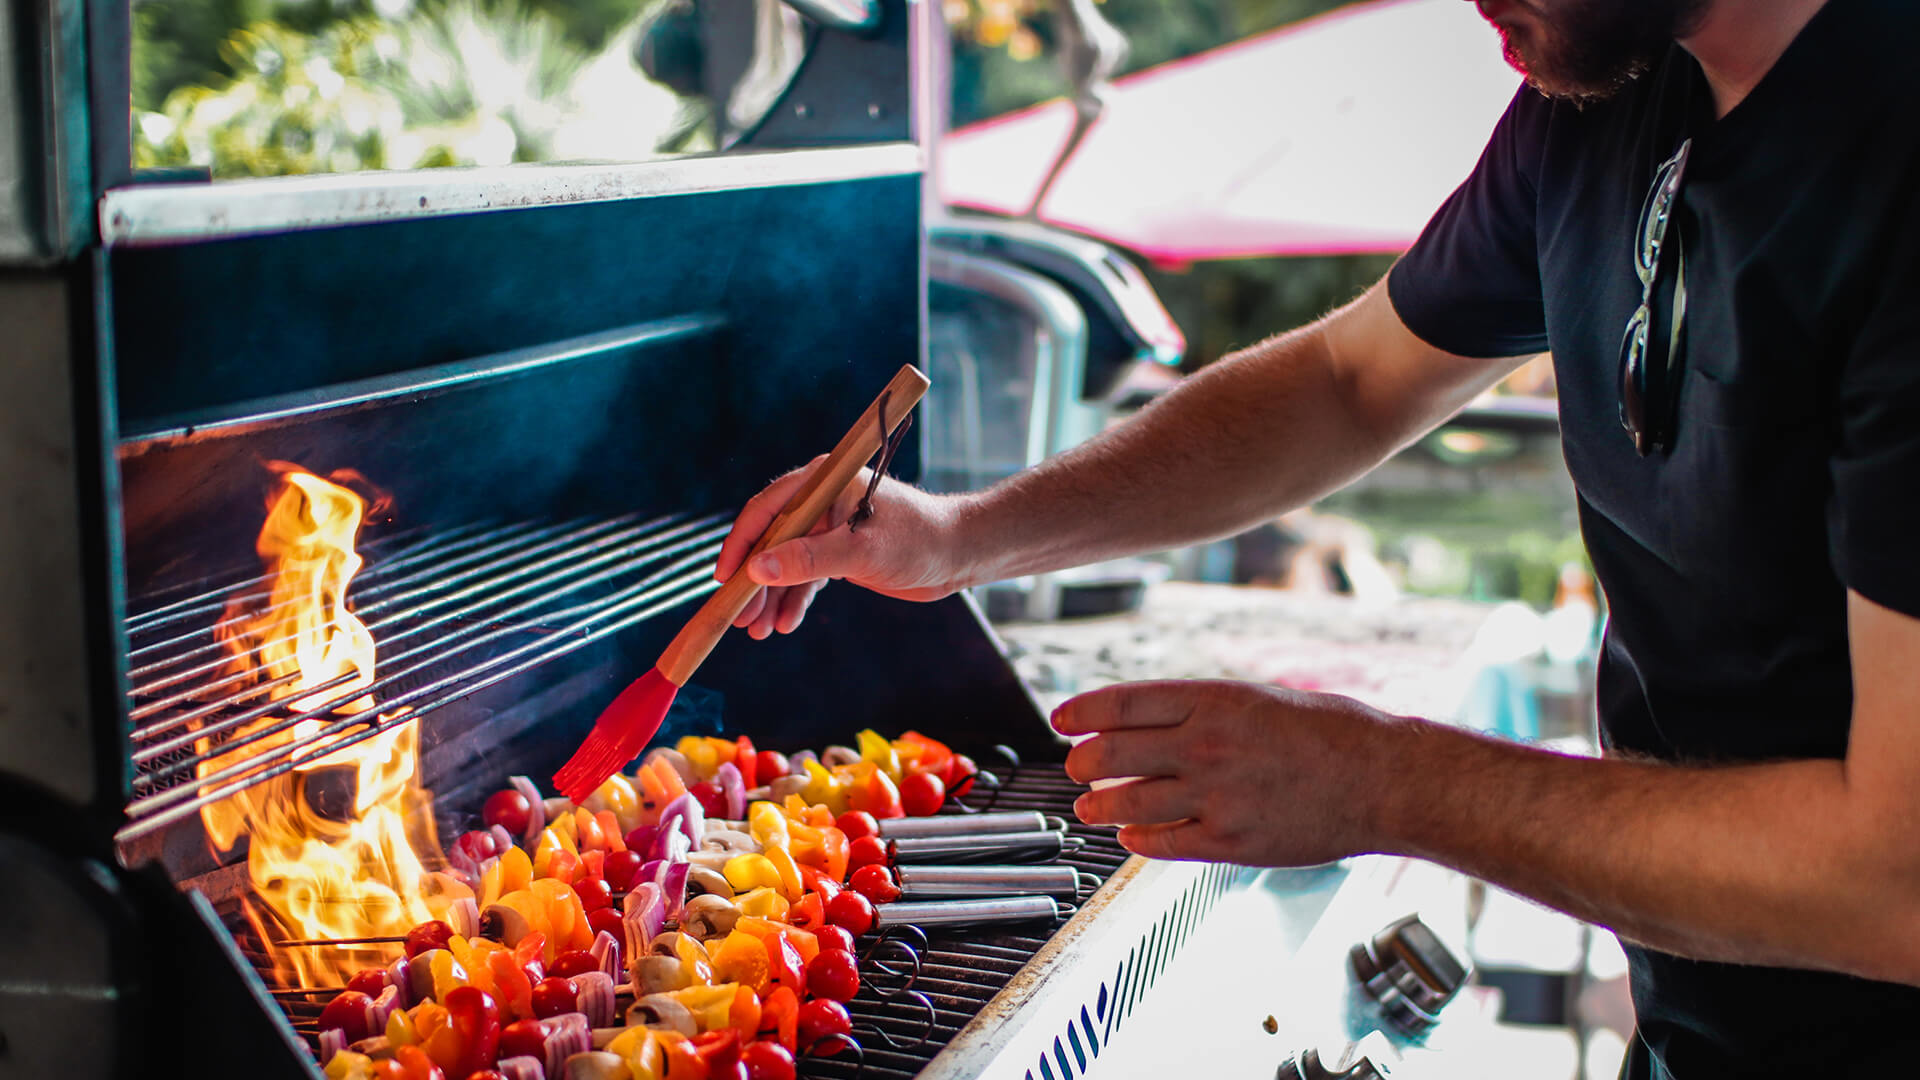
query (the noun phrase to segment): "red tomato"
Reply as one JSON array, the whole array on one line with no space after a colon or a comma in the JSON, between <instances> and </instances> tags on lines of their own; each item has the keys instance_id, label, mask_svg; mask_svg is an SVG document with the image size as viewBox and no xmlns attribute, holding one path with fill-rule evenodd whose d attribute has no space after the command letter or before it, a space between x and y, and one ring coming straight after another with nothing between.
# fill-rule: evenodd
<instances>
[{"instance_id":1,"label":"red tomato","mask_svg":"<svg viewBox=\"0 0 1920 1080\"><path fill-rule=\"evenodd\" d=\"M844 928L836 925L828 924L819 927L813 931L817 938L821 951L837 950L850 953L854 951L855 943L853 935Z\"/></svg>"},{"instance_id":2,"label":"red tomato","mask_svg":"<svg viewBox=\"0 0 1920 1080\"><path fill-rule=\"evenodd\" d=\"M845 929L855 936L865 933L872 927L874 920L874 907L867 898L856 892L847 891L833 898L826 906L826 918L830 922Z\"/></svg>"},{"instance_id":3,"label":"red tomato","mask_svg":"<svg viewBox=\"0 0 1920 1080\"><path fill-rule=\"evenodd\" d=\"M577 989L570 978L550 976L539 981L534 987L532 993L532 1005L534 1016L538 1018L546 1018L573 1011L577 1009Z\"/></svg>"},{"instance_id":4,"label":"red tomato","mask_svg":"<svg viewBox=\"0 0 1920 1080\"><path fill-rule=\"evenodd\" d=\"M749 1080L796 1080L796 1067L793 1055L776 1042L762 1040L749 1043L743 1052L741 1060L746 1067Z\"/></svg>"},{"instance_id":5,"label":"red tomato","mask_svg":"<svg viewBox=\"0 0 1920 1080\"><path fill-rule=\"evenodd\" d=\"M961 754L955 754L944 779L950 796L961 797L969 793L979 770L971 758Z\"/></svg>"},{"instance_id":6,"label":"red tomato","mask_svg":"<svg viewBox=\"0 0 1920 1080\"><path fill-rule=\"evenodd\" d=\"M631 888L645 861L641 854L632 850L622 850L608 855L604 863L604 869L607 883L614 891L625 892Z\"/></svg>"},{"instance_id":7,"label":"red tomato","mask_svg":"<svg viewBox=\"0 0 1920 1080\"><path fill-rule=\"evenodd\" d=\"M587 917L590 929L596 934L603 932L611 934L616 941L624 941L625 928L621 912L611 907L602 907L589 912Z\"/></svg>"},{"instance_id":8,"label":"red tomato","mask_svg":"<svg viewBox=\"0 0 1920 1080\"><path fill-rule=\"evenodd\" d=\"M724 794L718 784L710 781L702 781L689 787L688 792L698 801L706 815L711 818L723 818L727 807Z\"/></svg>"},{"instance_id":9,"label":"red tomato","mask_svg":"<svg viewBox=\"0 0 1920 1080\"><path fill-rule=\"evenodd\" d=\"M852 953L835 950L824 950L807 965L807 985L815 995L843 1002L853 998L859 987L857 963Z\"/></svg>"},{"instance_id":10,"label":"red tomato","mask_svg":"<svg viewBox=\"0 0 1920 1080\"><path fill-rule=\"evenodd\" d=\"M376 998L390 983L386 970L382 968L368 968L356 973L346 985L346 989L360 992Z\"/></svg>"},{"instance_id":11,"label":"red tomato","mask_svg":"<svg viewBox=\"0 0 1920 1080\"><path fill-rule=\"evenodd\" d=\"M945 785L941 778L930 773L910 773L902 779L900 786L900 797L903 809L910 816L929 816L937 813L944 803L946 796Z\"/></svg>"},{"instance_id":12,"label":"red tomato","mask_svg":"<svg viewBox=\"0 0 1920 1080\"><path fill-rule=\"evenodd\" d=\"M836 819L835 824L852 842L864 837L870 837L878 835L878 824L873 815L860 811L849 811L842 814Z\"/></svg>"},{"instance_id":13,"label":"red tomato","mask_svg":"<svg viewBox=\"0 0 1920 1080\"><path fill-rule=\"evenodd\" d=\"M876 836L866 836L852 842L849 851L849 871L856 871L860 868L869 865L884 865L888 862L885 842Z\"/></svg>"},{"instance_id":14,"label":"red tomato","mask_svg":"<svg viewBox=\"0 0 1920 1080\"><path fill-rule=\"evenodd\" d=\"M524 835L531 821L532 807L526 796L516 790L509 789L496 792L483 803L482 818L489 827L498 825L506 829L509 834L516 836Z\"/></svg>"},{"instance_id":15,"label":"red tomato","mask_svg":"<svg viewBox=\"0 0 1920 1080\"><path fill-rule=\"evenodd\" d=\"M845 1007L838 1002L824 998L816 998L802 1004L798 1024L798 1046L801 1052L826 1057L834 1056L849 1047L843 1037L851 1032L851 1019Z\"/></svg>"},{"instance_id":16,"label":"red tomato","mask_svg":"<svg viewBox=\"0 0 1920 1080\"><path fill-rule=\"evenodd\" d=\"M608 882L602 879L589 877L574 883L573 887L581 902L583 909L588 912L608 907L612 904L612 890Z\"/></svg>"},{"instance_id":17,"label":"red tomato","mask_svg":"<svg viewBox=\"0 0 1920 1080\"><path fill-rule=\"evenodd\" d=\"M861 867L853 873L849 882L851 889L875 903L887 903L898 899L902 892L895 882L891 870L883 865L868 865Z\"/></svg>"},{"instance_id":18,"label":"red tomato","mask_svg":"<svg viewBox=\"0 0 1920 1080\"><path fill-rule=\"evenodd\" d=\"M445 948L453 935L452 928L444 922L436 920L417 925L407 932L404 944L405 956L410 959L428 951Z\"/></svg>"},{"instance_id":19,"label":"red tomato","mask_svg":"<svg viewBox=\"0 0 1920 1080\"><path fill-rule=\"evenodd\" d=\"M599 970L599 963L589 950L569 950L558 954L548 970L549 981L553 978L569 979L588 972Z\"/></svg>"},{"instance_id":20,"label":"red tomato","mask_svg":"<svg viewBox=\"0 0 1920 1080\"><path fill-rule=\"evenodd\" d=\"M544 1062L546 1033L537 1020L529 1019L514 1022L503 1029L498 1043L497 1054L502 1059L518 1056L529 1056Z\"/></svg>"},{"instance_id":21,"label":"red tomato","mask_svg":"<svg viewBox=\"0 0 1920 1080\"><path fill-rule=\"evenodd\" d=\"M469 831L458 836L453 845L454 850L465 854L477 864L495 855L500 854L495 838L490 831Z\"/></svg>"},{"instance_id":22,"label":"red tomato","mask_svg":"<svg viewBox=\"0 0 1920 1080\"><path fill-rule=\"evenodd\" d=\"M372 998L366 994L355 990L346 990L334 997L323 1010L317 1025L320 1030L341 1029L349 1044L376 1034L370 1030L368 1011L372 1004Z\"/></svg>"},{"instance_id":23,"label":"red tomato","mask_svg":"<svg viewBox=\"0 0 1920 1080\"><path fill-rule=\"evenodd\" d=\"M780 752L769 750L761 750L756 755L755 767L756 777L761 785L769 784L774 780L790 774L791 766L788 758Z\"/></svg>"}]
</instances>

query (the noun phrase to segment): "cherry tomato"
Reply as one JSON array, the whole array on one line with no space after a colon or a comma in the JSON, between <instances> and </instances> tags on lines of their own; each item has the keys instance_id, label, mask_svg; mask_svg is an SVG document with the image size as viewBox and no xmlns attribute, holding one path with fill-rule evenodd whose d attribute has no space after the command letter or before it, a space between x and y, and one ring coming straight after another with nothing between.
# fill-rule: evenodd
<instances>
[{"instance_id":1,"label":"cherry tomato","mask_svg":"<svg viewBox=\"0 0 1920 1080\"><path fill-rule=\"evenodd\" d=\"M508 1024L502 1031L497 1047L498 1057L502 1059L518 1056L529 1056L544 1062L545 1056L546 1033L537 1020L527 1019Z\"/></svg>"},{"instance_id":2,"label":"cherry tomato","mask_svg":"<svg viewBox=\"0 0 1920 1080\"><path fill-rule=\"evenodd\" d=\"M608 882L598 878L588 877L573 883L573 887L581 902L583 909L588 912L608 907L612 904L612 890Z\"/></svg>"},{"instance_id":3,"label":"cherry tomato","mask_svg":"<svg viewBox=\"0 0 1920 1080\"><path fill-rule=\"evenodd\" d=\"M825 998L814 998L801 1005L798 1026L798 1045L801 1052L826 1057L834 1056L849 1047L843 1037L851 1032L851 1019L845 1007L838 1002Z\"/></svg>"},{"instance_id":4,"label":"cherry tomato","mask_svg":"<svg viewBox=\"0 0 1920 1080\"><path fill-rule=\"evenodd\" d=\"M955 754L944 779L950 796L957 797L965 796L972 788L979 769L972 759L962 754Z\"/></svg>"},{"instance_id":5,"label":"cherry tomato","mask_svg":"<svg viewBox=\"0 0 1920 1080\"><path fill-rule=\"evenodd\" d=\"M872 814L861 811L848 811L836 817L835 824L851 841L856 841L860 838L878 836L878 822Z\"/></svg>"},{"instance_id":6,"label":"cherry tomato","mask_svg":"<svg viewBox=\"0 0 1920 1080\"><path fill-rule=\"evenodd\" d=\"M532 808L527 796L516 790L509 789L496 792L487 799L482 808L483 821L490 827L496 825L503 827L513 836L524 836L531 820Z\"/></svg>"},{"instance_id":7,"label":"cherry tomato","mask_svg":"<svg viewBox=\"0 0 1920 1080\"><path fill-rule=\"evenodd\" d=\"M570 978L550 976L539 981L534 987L532 993L532 1004L534 1016L542 1019L577 1010L577 988Z\"/></svg>"},{"instance_id":8,"label":"cherry tomato","mask_svg":"<svg viewBox=\"0 0 1920 1080\"><path fill-rule=\"evenodd\" d=\"M569 979L593 971L599 970L599 963L590 951L583 950L570 950L558 954L548 970L549 981L553 978Z\"/></svg>"},{"instance_id":9,"label":"cherry tomato","mask_svg":"<svg viewBox=\"0 0 1920 1080\"><path fill-rule=\"evenodd\" d=\"M603 864L608 885L615 891L624 892L630 889L644 864L645 860L641 854L631 849L610 853Z\"/></svg>"},{"instance_id":10,"label":"cherry tomato","mask_svg":"<svg viewBox=\"0 0 1920 1080\"><path fill-rule=\"evenodd\" d=\"M741 1060L746 1067L749 1080L796 1080L796 1067L793 1055L776 1042L763 1040L749 1043L743 1052Z\"/></svg>"},{"instance_id":11,"label":"cherry tomato","mask_svg":"<svg viewBox=\"0 0 1920 1080\"><path fill-rule=\"evenodd\" d=\"M346 983L346 989L360 992L376 998L390 983L386 970L382 968L368 968L357 973Z\"/></svg>"},{"instance_id":12,"label":"cherry tomato","mask_svg":"<svg viewBox=\"0 0 1920 1080\"><path fill-rule=\"evenodd\" d=\"M884 865L888 862L885 842L876 836L866 836L852 842L849 851L849 870L853 871L868 865Z\"/></svg>"},{"instance_id":13,"label":"cherry tomato","mask_svg":"<svg viewBox=\"0 0 1920 1080\"><path fill-rule=\"evenodd\" d=\"M812 993L818 996L844 1002L853 998L859 987L857 963L852 953L835 950L822 950L807 966L807 984Z\"/></svg>"},{"instance_id":14,"label":"cherry tomato","mask_svg":"<svg viewBox=\"0 0 1920 1080\"><path fill-rule=\"evenodd\" d=\"M756 778L761 785L769 784L774 780L790 774L791 768L789 760L783 753L770 750L763 750L756 753L755 768Z\"/></svg>"},{"instance_id":15,"label":"cherry tomato","mask_svg":"<svg viewBox=\"0 0 1920 1080\"><path fill-rule=\"evenodd\" d=\"M874 903L887 903L898 899L902 892L894 880L891 870L883 865L865 865L855 871L850 880L850 888Z\"/></svg>"},{"instance_id":16,"label":"cherry tomato","mask_svg":"<svg viewBox=\"0 0 1920 1080\"><path fill-rule=\"evenodd\" d=\"M494 835L489 831L469 831L458 837L453 844L454 850L465 854L477 864L500 853Z\"/></svg>"},{"instance_id":17,"label":"cherry tomato","mask_svg":"<svg viewBox=\"0 0 1920 1080\"><path fill-rule=\"evenodd\" d=\"M875 915L872 903L858 892L846 891L833 898L826 906L826 916L828 921L845 929L856 937L866 932L872 927Z\"/></svg>"},{"instance_id":18,"label":"cherry tomato","mask_svg":"<svg viewBox=\"0 0 1920 1080\"><path fill-rule=\"evenodd\" d=\"M625 928L621 912L611 907L604 907L588 912L588 923L590 928L596 935L601 932L609 933L618 941L624 941Z\"/></svg>"},{"instance_id":19,"label":"cherry tomato","mask_svg":"<svg viewBox=\"0 0 1920 1080\"><path fill-rule=\"evenodd\" d=\"M909 816L929 816L937 813L944 803L946 796L945 785L941 778L930 773L921 772L907 774L900 783L900 797L903 808Z\"/></svg>"},{"instance_id":20,"label":"cherry tomato","mask_svg":"<svg viewBox=\"0 0 1920 1080\"><path fill-rule=\"evenodd\" d=\"M471 1073L465 1080L506 1080L506 1076L494 1069L484 1069Z\"/></svg>"},{"instance_id":21,"label":"cherry tomato","mask_svg":"<svg viewBox=\"0 0 1920 1080\"><path fill-rule=\"evenodd\" d=\"M428 951L446 948L453 935L452 928L444 921L434 920L416 926L409 930L404 941L405 956L410 959Z\"/></svg>"},{"instance_id":22,"label":"cherry tomato","mask_svg":"<svg viewBox=\"0 0 1920 1080\"><path fill-rule=\"evenodd\" d=\"M724 793L717 783L709 781L702 781L689 787L688 792L699 802L707 816L711 818L723 818L727 807Z\"/></svg>"},{"instance_id":23,"label":"cherry tomato","mask_svg":"<svg viewBox=\"0 0 1920 1080\"><path fill-rule=\"evenodd\" d=\"M341 1030L349 1044L369 1037L375 1033L370 1030L368 1012L373 1002L369 995L355 990L346 990L334 997L323 1010L318 1022L318 1029L323 1030L333 1028Z\"/></svg>"},{"instance_id":24,"label":"cherry tomato","mask_svg":"<svg viewBox=\"0 0 1920 1080\"><path fill-rule=\"evenodd\" d=\"M836 925L828 924L819 927L814 930L821 951L837 950L850 953L854 951L855 945L854 936L844 928Z\"/></svg>"}]
</instances>

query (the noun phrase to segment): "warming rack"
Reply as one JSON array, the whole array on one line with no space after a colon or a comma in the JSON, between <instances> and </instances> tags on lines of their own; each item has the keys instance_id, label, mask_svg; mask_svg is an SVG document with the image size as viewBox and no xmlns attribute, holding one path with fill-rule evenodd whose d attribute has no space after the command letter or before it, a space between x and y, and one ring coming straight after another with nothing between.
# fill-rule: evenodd
<instances>
[{"instance_id":1,"label":"warming rack","mask_svg":"<svg viewBox=\"0 0 1920 1080\"><path fill-rule=\"evenodd\" d=\"M350 586L350 607L371 631L379 651L372 685L355 687L350 674L301 691L301 701L320 694L326 699L304 710L267 695L295 677L263 678L227 674L231 652L217 637L230 598L262 601L265 577L236 575L136 611L128 617L130 746L136 774L120 843L160 830L231 794L299 768L713 591L712 567L728 525L721 516L633 516L481 525L394 537L365 546L367 564ZM375 707L345 716L333 711L370 695ZM319 728L290 740L283 734L311 719Z\"/></svg>"}]
</instances>

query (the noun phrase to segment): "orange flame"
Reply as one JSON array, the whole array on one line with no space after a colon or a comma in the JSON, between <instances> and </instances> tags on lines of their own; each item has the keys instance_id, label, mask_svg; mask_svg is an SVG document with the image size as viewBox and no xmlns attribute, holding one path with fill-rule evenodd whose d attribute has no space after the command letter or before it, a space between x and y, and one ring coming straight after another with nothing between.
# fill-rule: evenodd
<instances>
[{"instance_id":1,"label":"orange flame","mask_svg":"<svg viewBox=\"0 0 1920 1080\"><path fill-rule=\"evenodd\" d=\"M423 895L429 876L413 843L439 857L426 793L417 784L418 724L408 722L205 807L201 814L210 840L222 853L248 837L248 869L258 907L248 911L265 939L393 936L435 916ZM292 466L276 466L283 474L256 545L272 576L268 596L233 600L216 631L234 654L225 674L235 681L289 678L268 692L295 712L318 708L368 687L374 680L375 648L371 632L347 607L347 588L364 561L353 548L367 505L356 492ZM273 949L276 974L297 985L340 985L358 968L385 962L397 948L365 947ZM372 695L362 695L263 741L205 760L201 775L292 743L317 746L323 727L373 707ZM327 791L346 790L351 783L351 806L315 809ZM218 752L218 745L203 739L202 753ZM255 730L279 719L270 715L253 725Z\"/></svg>"}]
</instances>

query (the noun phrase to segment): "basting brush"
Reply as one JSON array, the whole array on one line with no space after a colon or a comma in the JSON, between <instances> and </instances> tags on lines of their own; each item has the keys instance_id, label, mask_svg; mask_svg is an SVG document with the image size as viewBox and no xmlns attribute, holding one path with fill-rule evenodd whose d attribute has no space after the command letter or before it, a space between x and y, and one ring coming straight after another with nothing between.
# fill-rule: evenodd
<instances>
[{"instance_id":1,"label":"basting brush","mask_svg":"<svg viewBox=\"0 0 1920 1080\"><path fill-rule=\"evenodd\" d=\"M808 533L874 455L892 447L890 440L928 388L928 378L912 365L905 365L772 521L732 577L715 591L665 649L656 664L621 692L601 714L579 750L553 775L556 788L576 803L584 802L608 777L640 754L655 735L676 695L761 587L745 573L746 563L765 550ZM884 460L875 475L885 470Z\"/></svg>"}]
</instances>

